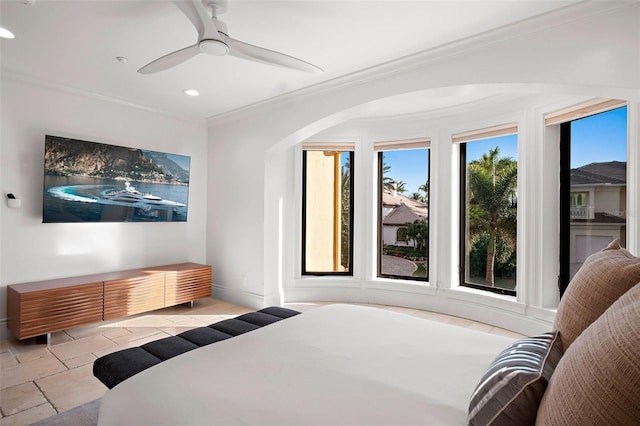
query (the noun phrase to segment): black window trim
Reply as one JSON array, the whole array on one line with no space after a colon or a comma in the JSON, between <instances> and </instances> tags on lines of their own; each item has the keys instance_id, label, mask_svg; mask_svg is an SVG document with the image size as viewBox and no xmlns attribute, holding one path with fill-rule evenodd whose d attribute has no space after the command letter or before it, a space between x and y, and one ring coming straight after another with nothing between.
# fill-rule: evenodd
<instances>
[{"instance_id":1,"label":"black window trim","mask_svg":"<svg viewBox=\"0 0 640 426\"><path fill-rule=\"evenodd\" d=\"M601 109L587 114L584 114L578 118L570 119L558 123L560 127L560 140L559 144L560 158L560 170L559 179L560 189L559 194L560 198L559 203L559 267L558 280L557 284L560 298L562 298L571 280L570 262L571 240L571 171L571 128L573 122L588 118L596 115L622 108L628 108L628 102L618 101L618 104L610 108ZM606 102L614 101L613 99Z\"/></svg>"},{"instance_id":2,"label":"black window trim","mask_svg":"<svg viewBox=\"0 0 640 426\"><path fill-rule=\"evenodd\" d=\"M349 201L350 205L349 218L349 271L343 272L328 272L306 271L306 197L307 175L306 171L307 165L307 154L308 150L302 150L302 229L301 236L302 240L301 255L301 276L353 276L353 238L354 208L354 151L348 151L350 156L349 160L350 168L350 194Z\"/></svg>"},{"instance_id":3,"label":"black window trim","mask_svg":"<svg viewBox=\"0 0 640 426\"><path fill-rule=\"evenodd\" d=\"M429 282L429 269L430 255L429 257L430 248L429 239L427 239L427 245L426 249L427 255L427 272L426 277L418 277L399 275L388 274L382 273L383 240L382 231L382 220L383 186L382 182L383 176L383 161L382 154L386 151L378 151L378 189L377 240L377 261L376 274L378 278L382 278L402 280L407 280L425 282ZM428 172L427 181L430 181L431 169L431 155L430 148L427 148L428 152ZM427 203L428 220L427 225L430 229L431 223L429 218L431 194L428 194Z\"/></svg>"},{"instance_id":4,"label":"black window trim","mask_svg":"<svg viewBox=\"0 0 640 426\"><path fill-rule=\"evenodd\" d=\"M466 147L468 142L459 143L460 159L460 200L459 213L460 217L459 222L459 286L472 288L498 294L512 296L517 296L517 291L498 287L485 286L480 284L470 283L465 281L466 255L466 221L467 187L466 189L467 181L466 176L467 172L466 167L467 162Z\"/></svg>"},{"instance_id":5,"label":"black window trim","mask_svg":"<svg viewBox=\"0 0 640 426\"><path fill-rule=\"evenodd\" d=\"M559 231L559 250L560 254L559 263L558 289L561 299L570 281L570 230L571 226L570 222L571 208L570 200L571 188L570 182L571 178L571 121L560 123L560 185L559 220L560 224Z\"/></svg>"}]
</instances>

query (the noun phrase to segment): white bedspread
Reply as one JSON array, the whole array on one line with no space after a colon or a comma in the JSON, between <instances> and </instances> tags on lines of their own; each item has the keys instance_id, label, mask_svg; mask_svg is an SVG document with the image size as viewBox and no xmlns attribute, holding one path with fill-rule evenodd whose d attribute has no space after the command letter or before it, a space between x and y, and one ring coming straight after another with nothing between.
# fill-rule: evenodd
<instances>
[{"instance_id":1,"label":"white bedspread","mask_svg":"<svg viewBox=\"0 0 640 426\"><path fill-rule=\"evenodd\" d=\"M106 393L101 402L99 425L464 425L470 396L488 366L498 353L512 343L513 339L370 307L331 304L239 336L194 350L161 363L130 378Z\"/></svg>"}]
</instances>

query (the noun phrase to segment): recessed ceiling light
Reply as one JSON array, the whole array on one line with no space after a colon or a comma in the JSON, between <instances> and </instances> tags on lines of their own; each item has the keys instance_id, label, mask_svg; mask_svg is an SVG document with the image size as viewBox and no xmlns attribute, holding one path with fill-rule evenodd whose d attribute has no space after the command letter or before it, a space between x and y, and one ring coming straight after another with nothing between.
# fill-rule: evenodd
<instances>
[{"instance_id":1,"label":"recessed ceiling light","mask_svg":"<svg viewBox=\"0 0 640 426\"><path fill-rule=\"evenodd\" d=\"M12 39L15 37L13 33L7 29L3 27L0 27L0 38Z\"/></svg>"},{"instance_id":2,"label":"recessed ceiling light","mask_svg":"<svg viewBox=\"0 0 640 426\"><path fill-rule=\"evenodd\" d=\"M198 96L199 94L200 93L196 90L192 89L188 89L184 90L184 92L186 95L193 96Z\"/></svg>"}]
</instances>

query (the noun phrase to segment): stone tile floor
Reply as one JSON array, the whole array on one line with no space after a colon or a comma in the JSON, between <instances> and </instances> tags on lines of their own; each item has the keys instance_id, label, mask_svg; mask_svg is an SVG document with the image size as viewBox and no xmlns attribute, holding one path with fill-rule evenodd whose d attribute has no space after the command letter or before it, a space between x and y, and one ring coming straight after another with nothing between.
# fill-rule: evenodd
<instances>
[{"instance_id":1,"label":"stone tile floor","mask_svg":"<svg viewBox=\"0 0 640 426\"><path fill-rule=\"evenodd\" d=\"M17 425L27 425L102 397L107 389L92 373L93 361L99 357L118 350L142 344L252 311L252 309L213 299L202 299L195 302L193 308L178 306L116 320L76 328L52 334L51 346L28 339L24 341L4 340L0 342L0 426ZM457 317L413 309L390 306L371 305L419 317L517 338L521 335L489 325ZM308 310L328 303L292 303L284 306L300 311Z\"/></svg>"}]
</instances>

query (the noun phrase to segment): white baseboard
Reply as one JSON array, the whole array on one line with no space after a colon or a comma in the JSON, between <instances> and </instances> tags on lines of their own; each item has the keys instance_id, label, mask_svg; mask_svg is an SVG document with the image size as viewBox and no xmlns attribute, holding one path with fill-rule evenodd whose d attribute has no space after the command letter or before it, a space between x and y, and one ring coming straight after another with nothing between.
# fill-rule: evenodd
<instances>
[{"instance_id":1,"label":"white baseboard","mask_svg":"<svg viewBox=\"0 0 640 426\"><path fill-rule=\"evenodd\" d=\"M265 307L265 296L260 294L253 293L241 290L232 289L214 284L212 286L212 297L223 301L254 309L260 309Z\"/></svg>"},{"instance_id":2,"label":"white baseboard","mask_svg":"<svg viewBox=\"0 0 640 426\"><path fill-rule=\"evenodd\" d=\"M470 302L461 298L452 298L449 292L440 291L432 294L401 293L386 289L369 289L365 291L355 288L305 287L307 288L290 288L285 290L286 302L293 303L316 302L364 303L389 305L423 310L461 317L506 329L525 335L533 335L551 330L553 319L551 314L545 318L536 310L534 315L528 313L523 305L518 309L505 309L500 306L501 301L495 306Z\"/></svg>"},{"instance_id":3,"label":"white baseboard","mask_svg":"<svg viewBox=\"0 0 640 426\"><path fill-rule=\"evenodd\" d=\"M316 302L364 303L397 306L418 309L456 316L484 323L526 335L532 335L552 330L554 312L545 309L528 307L512 301L505 301L497 297L495 301L489 300L479 304L464 297L452 297L452 291L422 291L418 293L408 292L399 292L383 288L369 288L364 291L360 288L353 288L324 286L312 287L285 288L284 302L291 303ZM263 295L217 285L213 285L213 297L225 301L254 309L260 309L266 306L279 305L280 295Z\"/></svg>"}]
</instances>

